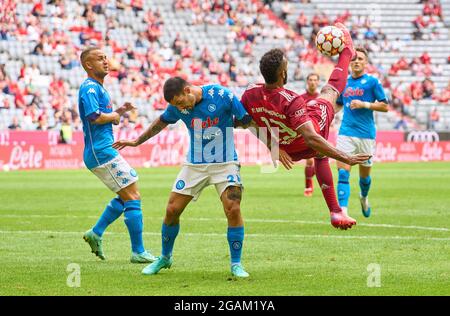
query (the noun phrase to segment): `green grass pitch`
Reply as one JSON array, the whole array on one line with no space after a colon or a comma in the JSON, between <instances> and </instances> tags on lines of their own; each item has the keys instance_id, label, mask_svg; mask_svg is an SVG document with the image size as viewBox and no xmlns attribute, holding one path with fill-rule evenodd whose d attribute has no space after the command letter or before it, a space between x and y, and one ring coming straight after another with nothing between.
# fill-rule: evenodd
<instances>
[{"instance_id":1,"label":"green grass pitch","mask_svg":"<svg viewBox=\"0 0 450 316\"><path fill-rule=\"evenodd\" d=\"M372 176L373 182L370 197L373 208L371 219L366 219L361 215L358 198L357 169L353 170L351 178L352 190L349 212L359 223L349 231L336 230L330 225L326 205L317 186L312 198L303 198L304 175L302 165L289 172L281 170L273 174L262 174L258 167L243 166L241 172L245 187L242 206L246 232L242 262L251 275L249 279L237 280L230 277L225 217L214 187L208 187L197 202L188 206L181 218L181 229L174 248L174 264L170 270L162 270L157 276L143 276L140 271L144 266L129 263L130 247L128 234L122 217L109 227L104 237L104 248L107 260L103 262L95 258L81 235L94 224L106 204L113 196L92 173L86 170L62 171L33 171L0 173L0 295L258 295L450 295L450 163L393 163L375 165ZM143 201L145 246L157 255L161 252L160 229L168 195L179 168L138 169L140 177L139 185ZM70 287L76 279L70 267L71 262L80 266L79 287Z\"/></svg>"}]
</instances>

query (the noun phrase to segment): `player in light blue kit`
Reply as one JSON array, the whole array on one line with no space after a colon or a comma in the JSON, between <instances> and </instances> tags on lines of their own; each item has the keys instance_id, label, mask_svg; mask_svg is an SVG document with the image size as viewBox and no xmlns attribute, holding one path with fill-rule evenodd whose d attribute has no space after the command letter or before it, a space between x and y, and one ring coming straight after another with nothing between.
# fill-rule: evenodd
<instances>
[{"instance_id":1,"label":"player in light blue kit","mask_svg":"<svg viewBox=\"0 0 450 316\"><path fill-rule=\"evenodd\" d=\"M374 155L375 151L376 127L373 114L374 111L384 112L388 112L388 102L382 86L378 79L365 73L365 67L368 61L368 52L363 48L357 48L357 58L350 63L352 72L348 79L347 84L343 92L337 100L337 104L344 105L343 119L339 131L336 148L348 154L354 154L363 153ZM373 163L370 158L367 162L359 166L359 172L360 200L362 212L365 217L370 217L371 209L368 199L368 195L371 184L371 180L370 173ZM349 179L351 166L338 161L337 162L339 177L337 189L339 204L344 212L348 213L348 202L350 194L350 188Z\"/></svg>"},{"instance_id":2,"label":"player in light blue kit","mask_svg":"<svg viewBox=\"0 0 450 316\"><path fill-rule=\"evenodd\" d=\"M253 121L238 99L226 88L219 85L193 86L180 77L174 77L166 81L164 85L164 98L169 104L165 112L149 126L147 130L135 140L131 141L124 140L116 142L113 147L119 150L127 146L138 146L157 134L169 124L173 124L181 119L188 128L190 136L190 147L186 162L183 166L174 183L166 209L166 213L162 226L162 255L153 263L144 268L142 272L147 275L155 274L164 268L170 268L173 262L172 253L175 239L178 235L180 226L179 221L180 216L191 200L197 200L203 189L209 185L215 185L216 190L220 197L228 222L227 238L231 256L231 272L234 277L249 277L241 264L241 256L244 237L244 225L240 209L240 205L242 194L242 184L240 174L240 166L235 149L233 133L234 119L238 120L240 125L247 125Z\"/></svg>"},{"instance_id":3,"label":"player in light blue kit","mask_svg":"<svg viewBox=\"0 0 450 316\"><path fill-rule=\"evenodd\" d=\"M109 73L107 56L97 47L91 47L84 50L80 57L82 65L89 77L80 86L78 103L80 116L83 124L84 139L85 145L83 157L86 166L93 173L111 190L119 195L109 202L95 226L84 234L83 238L90 246L92 251L101 259L105 259L102 246L102 236L107 227L124 213L124 220L130 235L132 250L130 262L135 263L146 263L153 262L156 258L144 248L142 236L143 226L141 202L137 185L138 175L112 146L114 140L113 135L112 124L118 124L121 116L135 107L130 103L126 103L115 111L113 110L110 96L103 86L104 77Z\"/></svg>"}]
</instances>

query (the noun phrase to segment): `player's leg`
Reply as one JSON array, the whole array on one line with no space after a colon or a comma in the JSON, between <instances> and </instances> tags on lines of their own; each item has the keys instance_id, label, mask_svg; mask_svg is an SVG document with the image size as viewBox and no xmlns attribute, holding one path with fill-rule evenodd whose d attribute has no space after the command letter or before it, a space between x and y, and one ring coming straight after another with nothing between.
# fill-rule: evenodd
<instances>
[{"instance_id":1,"label":"player's leg","mask_svg":"<svg viewBox=\"0 0 450 316\"><path fill-rule=\"evenodd\" d=\"M227 240L229 245L231 261L231 271L234 276L239 277L248 277L249 275L244 269L241 263L241 259L244 236L244 225L240 208L240 204L242 197L242 190L240 186L230 185L223 192L220 196L228 223L227 236ZM219 183L216 187L221 185Z\"/></svg>"},{"instance_id":2,"label":"player's leg","mask_svg":"<svg viewBox=\"0 0 450 316\"><path fill-rule=\"evenodd\" d=\"M175 241L180 229L179 218L186 207L192 200L196 201L200 195L202 190L208 185L208 174L205 166L197 166L185 165L179 173L175 181L166 207L166 211L161 230L162 250L162 255L154 262L143 269L142 274L149 275L157 274L161 269L170 268L173 262L172 254Z\"/></svg>"},{"instance_id":3,"label":"player's leg","mask_svg":"<svg viewBox=\"0 0 450 316\"><path fill-rule=\"evenodd\" d=\"M125 160L120 155L112 160L100 166L96 167L91 170L110 190L118 194L119 195L109 203L93 228L85 233L83 237L86 242L90 245L92 252L102 259L105 259L102 247L102 236L107 227L119 217L125 210L125 199L132 199L132 198L118 193L122 190L127 190L126 187L134 184L138 179L137 173L133 170Z\"/></svg>"},{"instance_id":4,"label":"player's leg","mask_svg":"<svg viewBox=\"0 0 450 316\"><path fill-rule=\"evenodd\" d=\"M88 231L84 234L83 239L91 246L91 251L97 255L100 259L104 260L106 259L103 251L102 244L102 238L103 234L107 227L115 221L122 214L124 209L123 205L123 201L117 196L109 202L102 214L93 228Z\"/></svg>"},{"instance_id":5,"label":"player's leg","mask_svg":"<svg viewBox=\"0 0 450 316\"><path fill-rule=\"evenodd\" d=\"M304 197L308 197L312 196L313 192L313 178L315 174L314 163L314 159L310 158L312 159L307 159L304 171L305 173L305 184Z\"/></svg>"},{"instance_id":6,"label":"player's leg","mask_svg":"<svg viewBox=\"0 0 450 316\"><path fill-rule=\"evenodd\" d=\"M351 191L350 182L350 176L351 166L341 162L337 161L338 176L338 180L337 191L339 204L345 214L348 214L348 203ZM337 140L336 148L348 154L354 154L357 149L353 140L353 138L346 136L342 135L338 135Z\"/></svg>"},{"instance_id":7,"label":"player's leg","mask_svg":"<svg viewBox=\"0 0 450 316\"><path fill-rule=\"evenodd\" d=\"M317 179L321 188L322 192L330 212L331 219L331 223L334 227L344 229L350 228L357 223L353 218L348 217L347 215L343 213L337 201L336 195L334 189L333 177L329 163L328 157L316 157L314 161Z\"/></svg>"},{"instance_id":8,"label":"player's leg","mask_svg":"<svg viewBox=\"0 0 450 316\"><path fill-rule=\"evenodd\" d=\"M360 198L361 208L362 212L365 217L369 217L371 213L371 208L368 199L368 194L370 189L371 183L371 177L370 175L371 167L368 167L361 165L359 167L359 172L360 180L359 178L360 194Z\"/></svg>"},{"instance_id":9,"label":"player's leg","mask_svg":"<svg viewBox=\"0 0 450 316\"><path fill-rule=\"evenodd\" d=\"M142 271L143 274L148 275L153 275L158 273L162 269L166 269L170 268L173 262L172 254L175 241L180 229L179 219L183 211L193 198L193 196L181 194L175 192L171 192L167 206L166 211L161 230L162 249L162 253L155 262L145 267Z\"/></svg>"},{"instance_id":10,"label":"player's leg","mask_svg":"<svg viewBox=\"0 0 450 316\"><path fill-rule=\"evenodd\" d=\"M127 227L129 233L131 244L132 252L130 261L133 263L146 263L153 262L156 258L149 251L145 250L143 239L143 217L141 203L141 199L137 184L137 182L133 182L133 183L122 189L117 193L124 202L124 221Z\"/></svg>"},{"instance_id":11,"label":"player's leg","mask_svg":"<svg viewBox=\"0 0 450 316\"><path fill-rule=\"evenodd\" d=\"M372 165L372 158L365 163L359 166L359 177L360 195L361 211L365 217L369 217L371 213L371 207L369 203L368 196L372 181L370 174ZM375 140L367 139L360 139L360 145L361 149L360 152L369 153L374 155L375 151Z\"/></svg>"},{"instance_id":12,"label":"player's leg","mask_svg":"<svg viewBox=\"0 0 450 316\"><path fill-rule=\"evenodd\" d=\"M342 209L344 213L348 214L348 203L351 190L350 183L349 184L350 176L351 166L341 162L337 161L336 163L338 171L338 183L337 188L338 198L339 204Z\"/></svg>"},{"instance_id":13,"label":"player's leg","mask_svg":"<svg viewBox=\"0 0 450 316\"><path fill-rule=\"evenodd\" d=\"M345 88L347 82L348 72L348 68L351 60L356 56L356 52L354 48L350 33L341 23L335 24L343 31L345 36L346 46L340 54L339 57L338 62L331 74L327 84L322 89L319 97L328 101L332 104L335 105L338 96L342 93Z\"/></svg>"}]
</instances>

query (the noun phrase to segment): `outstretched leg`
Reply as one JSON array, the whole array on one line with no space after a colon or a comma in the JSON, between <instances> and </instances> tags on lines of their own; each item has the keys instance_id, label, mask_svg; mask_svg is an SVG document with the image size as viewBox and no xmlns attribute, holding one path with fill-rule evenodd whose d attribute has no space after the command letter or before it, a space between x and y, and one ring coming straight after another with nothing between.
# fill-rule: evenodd
<instances>
[{"instance_id":1,"label":"outstretched leg","mask_svg":"<svg viewBox=\"0 0 450 316\"><path fill-rule=\"evenodd\" d=\"M315 164L316 176L322 191L324 197L330 212L331 219L331 223L334 227L342 229L346 229L350 228L354 225L356 225L356 221L352 218L345 215L342 211L337 201L334 186L332 174L328 157L322 158L315 158Z\"/></svg>"}]
</instances>

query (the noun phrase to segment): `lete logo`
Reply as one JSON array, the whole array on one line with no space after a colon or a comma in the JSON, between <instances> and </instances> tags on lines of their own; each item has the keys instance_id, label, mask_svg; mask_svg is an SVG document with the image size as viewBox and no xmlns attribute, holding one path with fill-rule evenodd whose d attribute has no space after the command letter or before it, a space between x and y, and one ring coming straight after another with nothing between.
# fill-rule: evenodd
<instances>
[{"instance_id":1,"label":"lete logo","mask_svg":"<svg viewBox=\"0 0 450 316\"><path fill-rule=\"evenodd\" d=\"M32 145L27 149L21 147L20 145L14 144L10 157L9 166L12 170L25 169L38 169L43 167L43 153L39 150L35 150L34 146Z\"/></svg>"}]
</instances>

